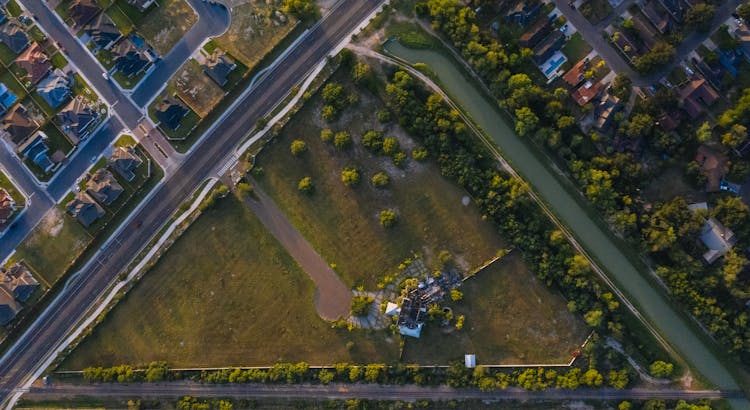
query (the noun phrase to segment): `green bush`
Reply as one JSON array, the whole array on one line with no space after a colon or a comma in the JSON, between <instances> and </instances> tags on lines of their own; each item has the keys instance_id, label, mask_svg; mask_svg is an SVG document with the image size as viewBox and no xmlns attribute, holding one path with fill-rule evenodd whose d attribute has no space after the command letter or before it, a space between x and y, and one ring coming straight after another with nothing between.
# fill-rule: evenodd
<instances>
[{"instance_id":1,"label":"green bush","mask_svg":"<svg viewBox=\"0 0 750 410\"><path fill-rule=\"evenodd\" d=\"M309 195L313 193L315 189L315 187L311 177L308 176L301 179L298 184L298 190L303 193Z\"/></svg>"},{"instance_id":2,"label":"green bush","mask_svg":"<svg viewBox=\"0 0 750 410\"><path fill-rule=\"evenodd\" d=\"M308 151L308 148L305 142L301 140L293 140L290 146L290 150L293 156L299 157Z\"/></svg>"},{"instance_id":3,"label":"green bush","mask_svg":"<svg viewBox=\"0 0 750 410\"><path fill-rule=\"evenodd\" d=\"M361 178L359 169L353 166L350 166L343 169L341 174L342 178L342 182L348 187L354 187L359 183Z\"/></svg>"},{"instance_id":4,"label":"green bush","mask_svg":"<svg viewBox=\"0 0 750 410\"><path fill-rule=\"evenodd\" d=\"M353 297L351 305L351 314L354 316L365 316L369 315L372 303L374 302L374 298L370 296L364 295L357 295Z\"/></svg>"},{"instance_id":5,"label":"green bush","mask_svg":"<svg viewBox=\"0 0 750 410\"><path fill-rule=\"evenodd\" d=\"M321 129L320 137L322 141L327 143L332 141L334 136L334 132L330 129L323 129L322 131Z\"/></svg>"},{"instance_id":6,"label":"green bush","mask_svg":"<svg viewBox=\"0 0 750 410\"><path fill-rule=\"evenodd\" d=\"M341 131L336 133L334 137L334 146L338 149L342 150L350 148L352 144L352 139L350 134L346 131Z\"/></svg>"},{"instance_id":7,"label":"green bush","mask_svg":"<svg viewBox=\"0 0 750 410\"><path fill-rule=\"evenodd\" d=\"M380 212L379 219L381 225L385 228L390 228L396 225L398 221L398 216L396 212L392 210L388 209Z\"/></svg>"},{"instance_id":8,"label":"green bush","mask_svg":"<svg viewBox=\"0 0 750 410\"><path fill-rule=\"evenodd\" d=\"M379 188L384 188L388 186L390 182L390 177L384 172L377 172L372 178L372 183L374 187Z\"/></svg>"}]
</instances>

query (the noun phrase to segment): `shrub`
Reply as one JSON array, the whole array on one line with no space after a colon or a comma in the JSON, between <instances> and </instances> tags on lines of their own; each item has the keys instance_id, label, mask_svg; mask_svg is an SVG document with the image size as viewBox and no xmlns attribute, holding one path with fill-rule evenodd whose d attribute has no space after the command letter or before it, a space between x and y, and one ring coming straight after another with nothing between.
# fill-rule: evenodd
<instances>
[{"instance_id":1,"label":"shrub","mask_svg":"<svg viewBox=\"0 0 750 410\"><path fill-rule=\"evenodd\" d=\"M353 297L351 305L351 314L354 316L365 316L369 315L371 306L374 301L373 297L366 295L357 295Z\"/></svg>"},{"instance_id":2,"label":"shrub","mask_svg":"<svg viewBox=\"0 0 750 410\"><path fill-rule=\"evenodd\" d=\"M241 182L237 184L237 189L238 193L242 196L249 196L253 194L254 190L253 186L250 184L245 182Z\"/></svg>"},{"instance_id":3,"label":"shrub","mask_svg":"<svg viewBox=\"0 0 750 410\"><path fill-rule=\"evenodd\" d=\"M412 151L412 155L413 159L417 161L422 162L426 160L428 156L428 152L426 148L424 147L418 147Z\"/></svg>"},{"instance_id":4,"label":"shrub","mask_svg":"<svg viewBox=\"0 0 750 410\"><path fill-rule=\"evenodd\" d=\"M357 185L360 181L360 173L359 169L353 166L350 166L343 169L341 174L342 178L342 182L348 187L353 187Z\"/></svg>"},{"instance_id":5,"label":"shrub","mask_svg":"<svg viewBox=\"0 0 750 410\"><path fill-rule=\"evenodd\" d=\"M673 364L659 360L652 363L649 367L649 372L652 376L660 378L668 378L672 375L674 368Z\"/></svg>"},{"instance_id":6,"label":"shrub","mask_svg":"<svg viewBox=\"0 0 750 410\"><path fill-rule=\"evenodd\" d=\"M365 133L362 137L362 143L365 148L369 151L373 153L378 153L382 150L383 146L383 133L379 131L371 130Z\"/></svg>"},{"instance_id":7,"label":"shrub","mask_svg":"<svg viewBox=\"0 0 750 410\"><path fill-rule=\"evenodd\" d=\"M441 250L438 254L437 258L439 263L439 268L442 269L452 266L454 260L453 256L451 252L447 250Z\"/></svg>"},{"instance_id":8,"label":"shrub","mask_svg":"<svg viewBox=\"0 0 750 410\"><path fill-rule=\"evenodd\" d=\"M396 152L392 157L393 164L402 169L405 164L406 158L407 158L405 153L401 152Z\"/></svg>"},{"instance_id":9,"label":"shrub","mask_svg":"<svg viewBox=\"0 0 750 410\"><path fill-rule=\"evenodd\" d=\"M398 140L393 137L388 137L383 140L382 149L383 153L390 156L396 154L400 147Z\"/></svg>"},{"instance_id":10,"label":"shrub","mask_svg":"<svg viewBox=\"0 0 750 410\"><path fill-rule=\"evenodd\" d=\"M380 216L379 217L381 225L385 228L390 228L396 225L398 221L398 216L394 210L387 209L380 212Z\"/></svg>"},{"instance_id":11,"label":"shrub","mask_svg":"<svg viewBox=\"0 0 750 410\"><path fill-rule=\"evenodd\" d=\"M305 142L301 140L293 140L290 146L290 150L292 154L296 157L298 157L302 155L308 151L308 148Z\"/></svg>"},{"instance_id":12,"label":"shrub","mask_svg":"<svg viewBox=\"0 0 750 410\"><path fill-rule=\"evenodd\" d=\"M392 116L391 112L387 109L382 109L377 112L377 118L380 123L387 123L392 121Z\"/></svg>"},{"instance_id":13,"label":"shrub","mask_svg":"<svg viewBox=\"0 0 750 410\"><path fill-rule=\"evenodd\" d=\"M352 143L352 139L350 134L346 131L341 131L336 133L334 137L334 146L338 149L348 149Z\"/></svg>"},{"instance_id":14,"label":"shrub","mask_svg":"<svg viewBox=\"0 0 750 410\"><path fill-rule=\"evenodd\" d=\"M321 114L323 119L327 121L327 122L331 122L337 119L339 114L335 107L334 107L330 105L325 105L322 109Z\"/></svg>"},{"instance_id":15,"label":"shrub","mask_svg":"<svg viewBox=\"0 0 750 410\"><path fill-rule=\"evenodd\" d=\"M320 137L322 141L327 143L332 141L334 136L334 132L330 129L323 129L322 131L321 129Z\"/></svg>"},{"instance_id":16,"label":"shrub","mask_svg":"<svg viewBox=\"0 0 750 410\"><path fill-rule=\"evenodd\" d=\"M374 187L379 188L384 188L389 185L390 181L389 175L384 172L377 172L372 178L372 183Z\"/></svg>"},{"instance_id":17,"label":"shrub","mask_svg":"<svg viewBox=\"0 0 750 410\"><path fill-rule=\"evenodd\" d=\"M298 184L298 190L303 193L308 195L313 193L315 189L315 187L311 177L308 176L301 179Z\"/></svg>"},{"instance_id":18,"label":"shrub","mask_svg":"<svg viewBox=\"0 0 750 410\"><path fill-rule=\"evenodd\" d=\"M463 297L463 293L457 289L451 289L450 293L450 297L452 301L457 302L461 301Z\"/></svg>"}]
</instances>

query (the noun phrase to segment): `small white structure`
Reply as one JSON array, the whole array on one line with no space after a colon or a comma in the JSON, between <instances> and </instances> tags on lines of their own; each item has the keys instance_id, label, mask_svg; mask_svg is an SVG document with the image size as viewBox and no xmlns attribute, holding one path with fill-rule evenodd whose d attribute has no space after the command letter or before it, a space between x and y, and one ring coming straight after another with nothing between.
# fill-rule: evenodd
<instances>
[{"instance_id":1,"label":"small white structure","mask_svg":"<svg viewBox=\"0 0 750 410\"><path fill-rule=\"evenodd\" d=\"M391 316L397 316L400 312L400 310L397 304L390 302L388 302L385 312L386 315Z\"/></svg>"},{"instance_id":2,"label":"small white structure","mask_svg":"<svg viewBox=\"0 0 750 410\"><path fill-rule=\"evenodd\" d=\"M697 203L689 204L688 207L691 211L696 212L699 210L708 211L708 204L705 202L701 202Z\"/></svg>"},{"instance_id":3,"label":"small white structure","mask_svg":"<svg viewBox=\"0 0 750 410\"><path fill-rule=\"evenodd\" d=\"M475 368L476 366L476 358L475 354L465 354L465 367L468 368Z\"/></svg>"},{"instance_id":4,"label":"small white structure","mask_svg":"<svg viewBox=\"0 0 750 410\"><path fill-rule=\"evenodd\" d=\"M423 323L417 323L415 326L411 327L403 325L399 326L399 331L402 335L411 337L418 338L420 337L422 326L423 328Z\"/></svg>"}]
</instances>

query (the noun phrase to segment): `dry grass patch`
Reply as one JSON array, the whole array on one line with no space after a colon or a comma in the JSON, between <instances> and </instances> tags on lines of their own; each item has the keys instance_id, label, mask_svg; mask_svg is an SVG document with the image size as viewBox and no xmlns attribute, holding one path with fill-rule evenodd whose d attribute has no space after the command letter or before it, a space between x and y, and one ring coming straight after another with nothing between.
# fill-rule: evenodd
<instances>
[{"instance_id":1,"label":"dry grass patch","mask_svg":"<svg viewBox=\"0 0 750 410\"><path fill-rule=\"evenodd\" d=\"M197 15L189 4L184 0L159 0L159 6L152 10L138 23L137 28L138 33L142 34L149 44L162 56L166 55L172 48L197 21Z\"/></svg>"},{"instance_id":2,"label":"dry grass patch","mask_svg":"<svg viewBox=\"0 0 750 410\"><path fill-rule=\"evenodd\" d=\"M224 96L224 92L209 76L204 73L202 68L196 60L191 59L186 62L174 76L170 79L168 87L174 90L182 100L195 112L203 119Z\"/></svg>"}]
</instances>

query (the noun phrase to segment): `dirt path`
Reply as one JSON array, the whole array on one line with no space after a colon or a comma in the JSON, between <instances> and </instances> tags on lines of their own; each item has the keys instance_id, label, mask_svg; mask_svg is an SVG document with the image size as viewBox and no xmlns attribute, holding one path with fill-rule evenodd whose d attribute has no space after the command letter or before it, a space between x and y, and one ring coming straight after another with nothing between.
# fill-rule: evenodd
<instances>
[{"instance_id":1,"label":"dirt path","mask_svg":"<svg viewBox=\"0 0 750 410\"><path fill-rule=\"evenodd\" d=\"M315 305L318 315L325 320L334 320L347 317L349 313L353 294L351 290L346 286L328 264L292 224L272 200L254 184L255 198L244 199L245 204L254 212L261 222L295 260L316 284Z\"/></svg>"}]
</instances>

